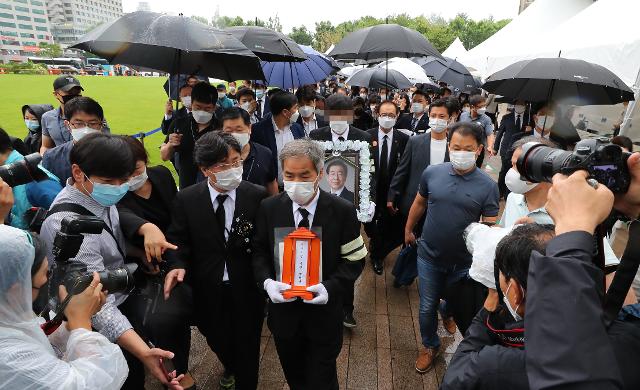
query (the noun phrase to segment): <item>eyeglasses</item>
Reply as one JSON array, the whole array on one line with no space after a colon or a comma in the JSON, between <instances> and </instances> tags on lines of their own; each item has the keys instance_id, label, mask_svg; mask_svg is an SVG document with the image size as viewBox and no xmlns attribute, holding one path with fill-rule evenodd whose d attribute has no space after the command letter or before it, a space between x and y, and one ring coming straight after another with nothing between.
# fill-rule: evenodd
<instances>
[{"instance_id":1,"label":"eyeglasses","mask_svg":"<svg viewBox=\"0 0 640 390\"><path fill-rule=\"evenodd\" d=\"M385 113L378 116L383 117L393 118L394 119L398 117L394 114L391 114Z\"/></svg>"},{"instance_id":2,"label":"eyeglasses","mask_svg":"<svg viewBox=\"0 0 640 390\"><path fill-rule=\"evenodd\" d=\"M92 121L88 122L80 121L72 121L70 123L73 128L79 128L88 127L95 130L101 130L104 124L103 121Z\"/></svg>"},{"instance_id":3,"label":"eyeglasses","mask_svg":"<svg viewBox=\"0 0 640 390\"><path fill-rule=\"evenodd\" d=\"M225 163L217 164L211 167L211 169L219 169L219 171L224 171L229 169L241 167L243 164L244 160L240 159L232 163Z\"/></svg>"}]
</instances>

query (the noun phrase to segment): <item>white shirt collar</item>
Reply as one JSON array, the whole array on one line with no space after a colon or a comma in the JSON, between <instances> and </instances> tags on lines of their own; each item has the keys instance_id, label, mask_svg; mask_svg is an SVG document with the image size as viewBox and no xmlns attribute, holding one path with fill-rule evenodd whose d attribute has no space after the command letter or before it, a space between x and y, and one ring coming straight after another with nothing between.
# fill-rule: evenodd
<instances>
[{"instance_id":1,"label":"white shirt collar","mask_svg":"<svg viewBox=\"0 0 640 390\"><path fill-rule=\"evenodd\" d=\"M219 192L216 188L212 186L209 180L207 180L207 183L209 190L212 202L214 205L218 195L222 194L223 195L228 195L230 199L231 198L233 202L235 202L236 196L236 189L226 192Z\"/></svg>"},{"instance_id":2,"label":"white shirt collar","mask_svg":"<svg viewBox=\"0 0 640 390\"><path fill-rule=\"evenodd\" d=\"M307 210L308 211L310 215L314 216L315 214L316 209L321 190L318 187L318 189L315 196L310 203L305 206L302 206L292 201L292 205L294 214L299 208L303 208Z\"/></svg>"},{"instance_id":3,"label":"white shirt collar","mask_svg":"<svg viewBox=\"0 0 640 390\"><path fill-rule=\"evenodd\" d=\"M273 126L275 132L278 132L283 133L287 131L290 131L290 124L285 125L282 129L278 128L278 127L273 116L271 117Z\"/></svg>"},{"instance_id":4,"label":"white shirt collar","mask_svg":"<svg viewBox=\"0 0 640 390\"><path fill-rule=\"evenodd\" d=\"M393 129L391 129L388 133L384 133L384 131L379 126L378 133L378 140L381 146L383 139L386 134L388 142L389 144L392 140L393 136Z\"/></svg>"},{"instance_id":5,"label":"white shirt collar","mask_svg":"<svg viewBox=\"0 0 640 390\"><path fill-rule=\"evenodd\" d=\"M331 130L332 140L334 142L335 142L339 141L339 137L343 137L344 141L348 140L348 136L350 129L351 128L347 128L347 129L344 133L339 135Z\"/></svg>"},{"instance_id":6,"label":"white shirt collar","mask_svg":"<svg viewBox=\"0 0 640 390\"><path fill-rule=\"evenodd\" d=\"M331 194L334 195L340 196L345 187L343 185L339 190L335 191L331 189Z\"/></svg>"}]
</instances>

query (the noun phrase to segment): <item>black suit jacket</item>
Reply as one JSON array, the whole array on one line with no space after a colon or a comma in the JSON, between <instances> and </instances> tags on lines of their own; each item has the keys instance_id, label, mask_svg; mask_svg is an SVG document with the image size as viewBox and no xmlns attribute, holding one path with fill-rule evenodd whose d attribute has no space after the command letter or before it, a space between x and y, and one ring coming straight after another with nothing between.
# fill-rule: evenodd
<instances>
[{"instance_id":1,"label":"black suit jacket","mask_svg":"<svg viewBox=\"0 0 640 390\"><path fill-rule=\"evenodd\" d=\"M267 114L258 122L252 125L250 140L262 145L270 149L273 157L272 162L275 172L278 172L278 153L275 135L275 131L273 127L272 118L272 114ZM290 124L290 129L293 135L294 139L304 138L305 136L304 127L297 123Z\"/></svg>"},{"instance_id":2,"label":"black suit jacket","mask_svg":"<svg viewBox=\"0 0 640 390\"><path fill-rule=\"evenodd\" d=\"M408 113L402 114L398 120L395 127L397 129L406 129L414 131L417 133L424 133L429 127L429 117L426 111L419 120L414 128L411 127L411 123L413 118L413 113Z\"/></svg>"},{"instance_id":3,"label":"black suit jacket","mask_svg":"<svg viewBox=\"0 0 640 390\"><path fill-rule=\"evenodd\" d=\"M134 196L136 195L129 191L117 205L121 228L125 236L129 241L138 238L137 232L141 226L147 222L142 216L144 212L136 201ZM161 199L167 210L171 210L172 205L177 192L176 184L170 171L165 167L160 165L153 167L147 167L147 173L148 177L153 187L153 191L157 191Z\"/></svg>"},{"instance_id":4,"label":"black suit jacket","mask_svg":"<svg viewBox=\"0 0 640 390\"><path fill-rule=\"evenodd\" d=\"M377 192L378 198L375 205L385 208L387 199L386 198L389 190L389 186L398 166L401 157L404 152L405 148L410 137L404 133L398 130L393 130L393 140L390 146L390 153L388 161L388 167L387 174L383 176L379 166L380 162L379 151L382 146L378 139L378 128L373 128L366 131L373 141L372 153L375 166L375 179L377 187Z\"/></svg>"},{"instance_id":5,"label":"black suit jacket","mask_svg":"<svg viewBox=\"0 0 640 390\"><path fill-rule=\"evenodd\" d=\"M506 159L510 154L510 150L514 141L514 136L524 132L527 126L533 124L529 121L528 123L526 118L530 118L528 111L521 115L521 125L518 129L515 122L515 113L512 112L502 117L502 119L494 142L493 149L497 151L499 149L501 158Z\"/></svg>"},{"instance_id":6,"label":"black suit jacket","mask_svg":"<svg viewBox=\"0 0 640 390\"><path fill-rule=\"evenodd\" d=\"M326 126L312 131L309 135L310 139L321 141L332 141L331 130L329 126ZM368 133L355 127L350 124L348 133L347 140L351 140L355 141L357 140L371 142L371 138Z\"/></svg>"},{"instance_id":7,"label":"black suit jacket","mask_svg":"<svg viewBox=\"0 0 640 390\"><path fill-rule=\"evenodd\" d=\"M196 303L215 301L217 289L221 287L226 260L228 274L235 296L250 299L260 295L254 280L251 262L251 240L255 234L256 218L259 203L268 195L264 188L242 180L236 191L236 200L231 233L225 245L223 237L224 226L219 226L215 214L207 182L207 180L180 191L174 201L171 225L166 235L168 241L178 246L178 250L165 252L166 259L171 269L185 268L188 282L193 286Z\"/></svg>"},{"instance_id":8,"label":"black suit jacket","mask_svg":"<svg viewBox=\"0 0 640 390\"><path fill-rule=\"evenodd\" d=\"M329 302L325 305L316 305L306 304L299 300L294 302L277 304L269 303L269 327L276 337L289 338L301 328L306 336L315 339L333 340L342 333L342 297L348 286L353 284L363 270L366 253L360 233L360 223L357 218L353 204L320 190L317 206L311 227L322 227L322 282L329 294ZM262 287L266 279L275 279L274 229L278 227L295 227L292 202L285 192L261 201L256 224L256 233L253 244L253 264L256 281ZM355 245L353 249L346 244Z\"/></svg>"},{"instance_id":9,"label":"black suit jacket","mask_svg":"<svg viewBox=\"0 0 640 390\"><path fill-rule=\"evenodd\" d=\"M355 199L354 193L349 190L345 187L342 191L339 196L344 199L352 203L354 203Z\"/></svg>"},{"instance_id":10,"label":"black suit jacket","mask_svg":"<svg viewBox=\"0 0 640 390\"><path fill-rule=\"evenodd\" d=\"M167 119L166 120L164 116L163 117L161 124L162 133L166 135L169 134L169 128L173 120L177 118L183 118L189 116L189 112L187 111L186 107L182 106L178 111L173 114L171 118Z\"/></svg>"}]
</instances>

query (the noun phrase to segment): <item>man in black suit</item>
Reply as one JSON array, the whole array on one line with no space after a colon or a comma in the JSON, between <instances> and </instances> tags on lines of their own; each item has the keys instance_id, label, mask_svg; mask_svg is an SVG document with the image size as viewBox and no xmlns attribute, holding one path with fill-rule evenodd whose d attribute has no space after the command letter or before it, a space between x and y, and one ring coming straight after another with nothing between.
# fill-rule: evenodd
<instances>
[{"instance_id":1,"label":"man in black suit","mask_svg":"<svg viewBox=\"0 0 640 390\"><path fill-rule=\"evenodd\" d=\"M225 367L225 373L220 385L231 386L235 381L236 389L256 389L258 378L260 338L264 312L264 297L256 285L253 274L251 240L254 234L255 220L260 202L268 195L264 188L242 180L241 148L237 140L230 134L216 132L203 135L196 144L194 158L206 180L179 192L174 203L171 225L166 235L176 242L178 249L167 253L167 261L171 270L165 278L165 299L177 283L186 281L193 289L196 324L208 343Z\"/></svg>"},{"instance_id":2,"label":"man in black suit","mask_svg":"<svg viewBox=\"0 0 640 390\"><path fill-rule=\"evenodd\" d=\"M346 184L348 176L348 168L345 162L338 159L336 159L327 164L326 171L327 177L327 181L329 185L331 194L336 195L352 203L355 201L354 193L346 188Z\"/></svg>"},{"instance_id":3,"label":"man in black suit","mask_svg":"<svg viewBox=\"0 0 640 390\"><path fill-rule=\"evenodd\" d=\"M345 291L359 276L364 266L364 261L367 251L360 233L360 226L354 206L344 200L320 190L319 183L323 174L324 151L318 144L307 139L292 141L286 145L280 156L284 177L285 192L262 201L258 214L254 243L253 266L258 285L263 286L270 298L268 322L286 379L291 389L334 390L339 388L337 377L336 361L342 346L342 301ZM275 228L321 228L322 240L321 283L307 288L314 296L311 300L285 299L281 293L291 287L281 281L279 260L274 257Z\"/></svg>"},{"instance_id":4,"label":"man in black suit","mask_svg":"<svg viewBox=\"0 0 640 390\"><path fill-rule=\"evenodd\" d=\"M374 220L370 223L365 225L365 229L371 239L369 248L374 270L378 276L382 274L385 257L396 247L402 244L403 237L401 232L403 228L403 219L398 215L391 215L386 206L390 183L410 137L399 130L392 129L400 112L398 106L391 101L384 101L378 107L377 111L380 125L367 131L374 141L372 151L375 167L376 197L376 210Z\"/></svg>"},{"instance_id":5,"label":"man in black suit","mask_svg":"<svg viewBox=\"0 0 640 390\"><path fill-rule=\"evenodd\" d=\"M167 135L171 123L174 119L179 118L188 117L191 110L191 100L192 86L185 84L179 90L179 98L182 105L174 115L174 106L171 99L168 100L165 106L165 113L161 125L162 130L163 134Z\"/></svg>"},{"instance_id":6,"label":"man in black suit","mask_svg":"<svg viewBox=\"0 0 640 390\"><path fill-rule=\"evenodd\" d=\"M353 108L351 99L344 95L336 94L332 94L325 102L326 106L325 110L326 116L329 120L329 125L315 130L310 133L309 137L314 140L325 141L334 141L358 140L370 142L371 138L366 132L349 124L353 121Z\"/></svg>"},{"instance_id":7,"label":"man in black suit","mask_svg":"<svg viewBox=\"0 0 640 390\"><path fill-rule=\"evenodd\" d=\"M305 85L298 89L295 94L298 101L299 106L298 110L300 114L297 121L304 129L307 136L312 131L318 128L324 127L328 124L321 115L315 114L316 106L317 94L315 89L315 85Z\"/></svg>"},{"instance_id":8,"label":"man in black suit","mask_svg":"<svg viewBox=\"0 0 640 390\"><path fill-rule=\"evenodd\" d=\"M492 148L495 151L499 151L502 162L498 183L501 197L506 198L509 192L505 184L505 180L506 174L511 167L511 150L514 140L514 136L525 132L533 127L533 123L530 112L526 111L526 106L524 100L516 100L514 103L514 111L503 116Z\"/></svg>"},{"instance_id":9,"label":"man in black suit","mask_svg":"<svg viewBox=\"0 0 640 390\"><path fill-rule=\"evenodd\" d=\"M406 129L414 132L418 134L424 133L429 127L429 115L425 115L430 103L428 93L418 88L412 95L411 113L404 114L398 119L395 129Z\"/></svg>"}]
</instances>

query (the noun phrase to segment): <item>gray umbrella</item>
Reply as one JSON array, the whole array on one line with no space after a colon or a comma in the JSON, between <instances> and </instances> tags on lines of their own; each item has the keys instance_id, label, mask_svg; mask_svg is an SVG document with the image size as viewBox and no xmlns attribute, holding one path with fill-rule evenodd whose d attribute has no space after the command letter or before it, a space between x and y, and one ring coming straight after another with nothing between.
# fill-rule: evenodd
<instances>
[{"instance_id":1,"label":"gray umbrella","mask_svg":"<svg viewBox=\"0 0 640 390\"><path fill-rule=\"evenodd\" d=\"M297 43L287 36L281 33L265 27L255 26L239 26L225 29L238 39L263 61L274 62L297 62L307 60L307 56Z\"/></svg>"},{"instance_id":2,"label":"gray umbrella","mask_svg":"<svg viewBox=\"0 0 640 390\"><path fill-rule=\"evenodd\" d=\"M366 68L356 72L344 82L348 85L353 86L372 88L401 89L410 88L413 84L406 77L396 70L383 68Z\"/></svg>"},{"instance_id":3,"label":"gray umbrella","mask_svg":"<svg viewBox=\"0 0 640 390\"><path fill-rule=\"evenodd\" d=\"M112 64L122 64L145 67L174 74L183 73L215 77L226 80L249 79L264 79L259 58L230 33L209 27L190 18L181 16L172 16L143 11L139 11L124 15L116 20L102 25L89 32L71 47L87 51L106 59Z\"/></svg>"},{"instance_id":4,"label":"gray umbrella","mask_svg":"<svg viewBox=\"0 0 640 390\"><path fill-rule=\"evenodd\" d=\"M431 56L427 57L412 58L412 60L422 67L428 75L433 76L436 80L443 81L461 90L465 90L471 88L479 88L482 84L477 82L466 67L454 59L447 57L439 58Z\"/></svg>"}]
</instances>

